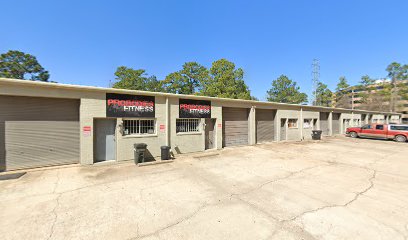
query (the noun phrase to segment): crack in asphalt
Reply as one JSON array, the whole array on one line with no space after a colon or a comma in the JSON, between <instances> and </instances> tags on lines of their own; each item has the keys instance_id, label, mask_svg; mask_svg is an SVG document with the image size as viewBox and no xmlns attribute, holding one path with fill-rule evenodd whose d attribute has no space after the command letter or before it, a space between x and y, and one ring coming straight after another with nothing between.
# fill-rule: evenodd
<instances>
[{"instance_id":1,"label":"crack in asphalt","mask_svg":"<svg viewBox=\"0 0 408 240\"><path fill-rule=\"evenodd\" d=\"M93 187L108 184L112 182L105 182L103 183L95 184L82 187L62 192L58 193L57 197L55 198L56 204L52 211L53 216L54 214L54 219L51 228L49 236L48 235L47 240L51 239L52 235L54 234L54 230L58 217L57 210L60 205L59 201L62 196L63 195L67 193L72 192L83 189ZM182 178L177 178L170 181L166 182L162 184L158 184L143 188L141 188L139 192L141 201L144 201L143 192L144 190L161 186L167 185L176 181L180 180ZM57 179L53 190L52 193L55 194L58 186L60 182L60 173L58 169L57 172ZM137 235L139 235L139 225L137 225ZM145 213L147 212L146 208L142 207ZM119 181L114 181L117 182ZM108 187L110 186L105 186Z\"/></svg>"},{"instance_id":2,"label":"crack in asphalt","mask_svg":"<svg viewBox=\"0 0 408 240\"><path fill-rule=\"evenodd\" d=\"M138 235L136 235L137 237L138 238L140 234L139 232L140 228L139 230L139 224L138 222L136 226L137 228L136 234Z\"/></svg>"},{"instance_id":3,"label":"crack in asphalt","mask_svg":"<svg viewBox=\"0 0 408 240\"><path fill-rule=\"evenodd\" d=\"M328 166L334 164L344 165L355 168L360 168L371 171L372 173L371 177L368 180L370 185L361 191L357 192L354 197L350 200L343 204L336 204L323 206L312 210L303 212L300 214L290 219L284 220L278 220L279 223L283 223L292 222L303 216L307 214L314 213L327 208L342 207L346 207L354 202L362 195L366 193L374 187L374 181L377 175L377 170L370 167L376 164L381 160L390 158L394 155L398 154L398 152L394 152L393 154L384 155L370 163L362 166L344 163L339 162L335 161L331 161L317 160L328 163L328 165L320 165L304 169L291 173L286 176L279 178L267 181L257 187L245 192L237 194L231 194L231 196L244 202L252 206L261 211L276 221L276 218L263 210L252 204L239 198L239 195L247 194L260 189L266 185L280 181L291 177L296 174L298 174L311 169L322 166ZM393 230L397 232L406 240L408 239L408 236L407 236L399 230L384 224L380 222L380 224ZM339 155L337 153L334 159L338 159ZM408 223L406 226L408 231Z\"/></svg>"},{"instance_id":4,"label":"crack in asphalt","mask_svg":"<svg viewBox=\"0 0 408 240\"><path fill-rule=\"evenodd\" d=\"M54 215L54 219L52 224L51 227L49 237L48 235L47 240L51 239L51 238L54 233L54 229L58 218L57 209L59 206L60 205L59 200L62 195L62 193L59 193L56 199L56 203L52 211L53 215ZM52 193L55 194L60 181L60 172L61 171L57 170L57 179L55 183L54 189Z\"/></svg>"},{"instance_id":5,"label":"crack in asphalt","mask_svg":"<svg viewBox=\"0 0 408 240\"><path fill-rule=\"evenodd\" d=\"M378 158L373 161L372 162L362 166L344 163L342 163L334 161L334 163L351 167L365 169L371 171L372 171L372 175L369 180L370 184L367 188L362 191L358 192L354 197L354 198L342 205L331 205L313 210L305 212L287 221L293 221L298 218L305 215L306 214L316 212L326 208L337 207L346 207L357 200L360 196L366 193L373 188L374 188L374 180L375 180L378 173L389 174L388 172L380 171L376 169L373 169L374 165L376 165L379 161L384 160L391 158L395 155L399 154L399 152L394 152L390 154L385 154ZM397 229L382 222L378 222L377 219L373 219L383 226L391 229L398 233L406 240L408 240L408 234L405 234L398 229ZM339 158L339 153L337 153L335 159ZM408 233L408 227L406 232ZM326 161L322 160L320 160L324 162Z\"/></svg>"},{"instance_id":6,"label":"crack in asphalt","mask_svg":"<svg viewBox=\"0 0 408 240\"><path fill-rule=\"evenodd\" d=\"M207 204L207 202L206 202L200 206L194 211L190 214L178 220L173 223L169 224L162 228L158 229L155 231L154 232L142 235L137 234L137 236L135 237L129 238L126 240L134 240L148 237L157 235L161 232L165 230L173 227L186 221L187 221L195 216L201 211L206 208L210 206L213 206L219 204Z\"/></svg>"},{"instance_id":7,"label":"crack in asphalt","mask_svg":"<svg viewBox=\"0 0 408 240\"><path fill-rule=\"evenodd\" d=\"M52 212L54 215L55 216L51 227L50 233L47 239L48 240L52 238L50 237L52 237L54 233L54 229L58 218L57 209L59 206L60 205L59 200L62 194L59 194L57 198L56 199L56 204Z\"/></svg>"},{"instance_id":8,"label":"crack in asphalt","mask_svg":"<svg viewBox=\"0 0 408 240\"><path fill-rule=\"evenodd\" d=\"M107 181L101 182L87 185L76 188L75 188L59 192L62 194L73 192L84 189L103 185L113 183L122 182L125 180L121 179L117 179L119 180ZM149 172L141 174L142 175L135 175L127 176L126 179L129 180L133 177L143 177L147 175L154 175L161 174L163 173L176 171L176 169L170 169L166 170L160 171L149 173ZM25 196L27 197L42 196L51 194L55 193L56 187L55 183L52 191L44 193L36 194L31 194ZM50 171L52 170L42 170L41 173L40 177L46 173L44 172ZM53 171L59 171L64 169L53 169ZM12 183L16 185L17 182Z\"/></svg>"},{"instance_id":9,"label":"crack in asphalt","mask_svg":"<svg viewBox=\"0 0 408 240\"><path fill-rule=\"evenodd\" d=\"M408 239L408 222L405 226L405 230L407 234L405 235L405 239Z\"/></svg>"},{"instance_id":10,"label":"crack in asphalt","mask_svg":"<svg viewBox=\"0 0 408 240\"><path fill-rule=\"evenodd\" d=\"M329 166L333 164L329 163L327 164L322 164L306 168L298 170L298 171L291 172L285 176L277 178L272 179L265 182L256 187L249 190L245 192L237 193L232 193L230 197L232 198L233 197L248 194L257 190L261 189L265 186L269 184L278 182L279 181L287 179L295 175L300 174L304 172L312 169L317 168L324 166Z\"/></svg>"},{"instance_id":11,"label":"crack in asphalt","mask_svg":"<svg viewBox=\"0 0 408 240\"><path fill-rule=\"evenodd\" d=\"M281 222L294 221L298 219L298 218L302 217L307 214L314 213L324 209L330 208L341 207L346 207L357 200L360 196L364 194L374 187L374 181L376 177L377 173L376 170L372 170L372 175L369 179L369 186L364 189L363 190L356 193L354 197L350 200L343 204L336 204L323 206L315 209L303 212L289 219L284 220Z\"/></svg>"},{"instance_id":12,"label":"crack in asphalt","mask_svg":"<svg viewBox=\"0 0 408 240\"><path fill-rule=\"evenodd\" d=\"M300 231L307 235L307 238L314 239L315 237L304 229L304 227L297 226L294 221L308 214L312 214L324 209L339 207L346 207L359 199L359 197L371 190L375 186L374 182L376 179L378 171L372 168L378 161L389 158L393 155L398 154L398 151L385 157L383 156L366 165L356 165L334 161L326 161L318 159L316 160L327 164L321 164L291 172L284 176L266 181L255 187L247 191L239 193L228 193L228 190L219 185L212 179L208 179L201 174L197 174L202 179L209 183L228 197L236 199L263 213L271 219L277 222L277 226L270 236L273 237L278 231L280 227L296 228L296 232ZM290 178L296 175L315 168L333 165L334 164L344 165L355 168L361 168L372 172L372 173L369 179L369 185L362 190L355 193L355 196L351 199L343 204L336 204L323 206L315 209L303 212L289 219L284 220L280 220L268 212L257 206L240 198L239 196L251 193L262 188L267 185ZM221 204L219 203L209 203L205 202L191 213L183 217L178 220L152 232L144 235L140 235L139 223L137 226L137 236L128 239L131 240L143 238L156 235L160 238L159 233L165 230L187 221L191 219L204 209L211 206ZM104 182L81 187L58 193L58 195L55 200L56 204L52 212L55 217L54 218L49 235L47 239L51 239L54 233L54 229L58 218L57 210L60 205L60 198L63 194L100 185L108 184L114 182L119 182L123 180L118 181ZM56 194L60 181L60 173L57 169L57 179L52 194ZM149 188L145 187L140 189L140 200L144 202L143 191ZM389 226L386 226L400 233L407 240L407 236L400 231ZM136 177L153 174L156 173L147 173L145 174L137 175ZM163 184L159 184L155 186L148 186L150 187L156 187L168 184L168 182ZM335 155L334 160L338 159L340 154ZM408 223L405 227L408 233ZM195 170L198 166L194 165L193 167ZM173 169L162 172L173 171L175 170ZM172 180L176 182L179 178ZM128 176L129 178L133 176Z\"/></svg>"},{"instance_id":13,"label":"crack in asphalt","mask_svg":"<svg viewBox=\"0 0 408 240\"><path fill-rule=\"evenodd\" d=\"M267 181L254 188L242 193L234 193L230 195L230 199L233 198L239 200L245 204L258 211L262 213L275 221L277 225L275 229L267 239L274 237L280 228L286 229L290 227L292 232L295 227L298 234L302 233L303 237L302 239L316 239L312 234L308 232L303 228L298 227L295 225L287 226L285 227L284 225L289 223L281 220L256 205L241 198L239 196L247 194L263 188L265 186L269 184L278 182L283 180L288 179L296 175L304 172L309 170L321 167L333 165L334 163L327 162L327 164L320 164L315 166L309 167L292 172L285 176Z\"/></svg>"},{"instance_id":14,"label":"crack in asphalt","mask_svg":"<svg viewBox=\"0 0 408 240\"><path fill-rule=\"evenodd\" d=\"M314 213L327 208L342 207L346 207L356 201L360 196L364 194L370 190L374 187L374 181L377 175L377 170L369 168L366 166L362 166L344 163L334 161L330 161L318 160L326 163L298 170L298 171L291 172L285 176L267 181L245 192L239 193L234 193L230 194L230 200L233 198L240 201L245 204L258 211L262 213L279 224L277 227L269 237L273 237L281 226L283 228L289 228L284 226L290 223L307 214ZM372 172L372 176L368 179L369 185L361 191L358 191L352 199L343 204L327 205L319 208L304 212L290 219L284 220L280 220L268 212L260 208L256 205L242 199L239 196L247 194L260 189L269 184L284 180L312 169L320 167L329 166L335 164L344 165L355 168L361 168ZM150 236L156 235L165 230L173 227L192 218L197 215L200 211L209 206L204 204L191 214L163 228L159 229L152 233L140 236L139 235L135 238L131 238L131 240L136 239L144 238ZM299 227L293 225L289 226L293 231L294 227L300 228L295 231L298 233L300 232L304 234L306 239L315 239L315 236L305 230L304 227ZM380 158L367 165L373 165L384 158ZM392 228L395 231L399 233L406 239L406 236L396 229ZM211 181L205 178L201 178L207 182L214 183ZM336 155L335 159L340 156ZM226 189L222 189L224 193ZM214 187L219 188L219 185ZM391 156L387 156L387 158ZM387 225L381 224L385 226Z\"/></svg>"},{"instance_id":15,"label":"crack in asphalt","mask_svg":"<svg viewBox=\"0 0 408 240\"><path fill-rule=\"evenodd\" d=\"M148 234L142 235L137 234L137 236L133 238L127 240L132 240L139 239L151 236L157 235L161 232L173 227L190 219L197 215L199 212L208 207L217 205L221 203L211 204L205 203L192 213L183 218L176 221L168 225L153 232ZM243 193L239 194L231 194L229 199L233 198L240 201L245 204L269 217L269 218L273 220L280 225L284 225L278 219L266 211L251 203L244 200L239 197ZM276 179L271 180L260 185L258 188L259 189L268 184L274 182L288 178L292 176L303 172L311 169L323 166L328 166L331 164L322 164L320 165L314 166L302 169L291 173L284 177ZM221 187L213 183L213 181L209 181L208 179L203 177L198 174L204 181L208 182L217 189ZM312 235L303 229L300 229L301 232L307 236L307 239L315 239ZM228 192L222 188L221 189L224 194ZM252 189L253 192L257 189ZM142 191L139 192L142 194ZM291 226L292 228L295 226ZM195 168L197 167L192 167Z\"/></svg>"},{"instance_id":16,"label":"crack in asphalt","mask_svg":"<svg viewBox=\"0 0 408 240\"><path fill-rule=\"evenodd\" d=\"M323 206L315 209L303 212L300 214L292 218L286 220L280 221L283 222L291 222L296 220L305 215L313 213L329 208L343 207L347 207L348 206L354 202L362 195L366 193L373 188L374 188L374 181L376 178L378 171L369 167L374 165L381 160L387 159L398 153L394 153L389 155L383 156L366 165L362 166L344 163L342 163L334 161L329 161L319 160L321 161L335 164L344 165L356 168L361 168L367 170L372 171L372 176L368 179L370 183L368 187L367 187L361 191L357 192L353 198L347 202L343 204L336 204ZM408 239L408 236L403 233L399 230L385 224L381 222L379 222L380 224L393 230L398 233L406 240ZM335 159L339 158L338 157L338 154L337 153Z\"/></svg>"}]
</instances>

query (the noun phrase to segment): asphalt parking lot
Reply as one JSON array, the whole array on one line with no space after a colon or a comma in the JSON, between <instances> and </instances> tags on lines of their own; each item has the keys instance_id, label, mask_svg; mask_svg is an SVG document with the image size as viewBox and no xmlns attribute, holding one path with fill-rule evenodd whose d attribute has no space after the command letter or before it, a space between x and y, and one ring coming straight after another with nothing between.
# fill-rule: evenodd
<instances>
[{"instance_id":1,"label":"asphalt parking lot","mask_svg":"<svg viewBox=\"0 0 408 240\"><path fill-rule=\"evenodd\" d=\"M208 154L182 156L172 163L140 167L128 163L104 166L74 167L31 171L18 179L0 181L0 215L2 239L227 239L408 239L408 144L384 141L338 137L326 139L320 142L278 143L230 148Z\"/></svg>"}]
</instances>

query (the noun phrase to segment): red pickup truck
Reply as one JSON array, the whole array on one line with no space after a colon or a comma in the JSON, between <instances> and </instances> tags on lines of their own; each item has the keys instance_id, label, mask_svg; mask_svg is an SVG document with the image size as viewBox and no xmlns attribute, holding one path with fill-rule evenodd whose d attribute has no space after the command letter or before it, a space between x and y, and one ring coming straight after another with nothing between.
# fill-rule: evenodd
<instances>
[{"instance_id":1,"label":"red pickup truck","mask_svg":"<svg viewBox=\"0 0 408 240\"><path fill-rule=\"evenodd\" d=\"M368 124L361 127L351 127L346 129L346 135L354 138L361 137L375 138L386 139L392 139L398 142L406 142L408 138L408 125L396 124L378 124L374 123L372 124Z\"/></svg>"}]
</instances>

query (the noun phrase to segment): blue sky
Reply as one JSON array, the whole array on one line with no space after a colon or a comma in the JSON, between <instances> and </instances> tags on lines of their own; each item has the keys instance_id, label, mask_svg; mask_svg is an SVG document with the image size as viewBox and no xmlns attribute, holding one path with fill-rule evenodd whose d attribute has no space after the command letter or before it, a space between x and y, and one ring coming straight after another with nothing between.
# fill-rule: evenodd
<instances>
[{"instance_id":1,"label":"blue sky","mask_svg":"<svg viewBox=\"0 0 408 240\"><path fill-rule=\"evenodd\" d=\"M254 96L263 100L272 80L283 74L298 82L302 90L310 95L311 89L311 65L314 58L320 59L321 80L334 88L339 77L345 75L351 83L357 83L362 75L367 74L375 78L386 76L385 68L392 60L408 64L408 1L319 0L313 1L294 0L270 1L87 1L11 1L1 0L2 18L1 22L0 53L11 49L23 51L35 55L43 66L50 71L51 79L57 82L107 87L110 80L114 80L115 69L121 65L136 68L142 68L162 79L169 73L180 69L185 61L196 61L208 67L217 59L226 58L245 70L245 79Z\"/></svg>"}]
</instances>

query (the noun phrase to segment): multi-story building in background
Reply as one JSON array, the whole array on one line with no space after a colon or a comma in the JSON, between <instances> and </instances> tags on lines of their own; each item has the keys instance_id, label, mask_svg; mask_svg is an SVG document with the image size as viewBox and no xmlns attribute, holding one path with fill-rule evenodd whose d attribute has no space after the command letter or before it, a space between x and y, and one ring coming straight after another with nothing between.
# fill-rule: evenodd
<instances>
[{"instance_id":1,"label":"multi-story building in background","mask_svg":"<svg viewBox=\"0 0 408 240\"><path fill-rule=\"evenodd\" d=\"M391 79L377 79L374 84L367 87L360 85L350 87L340 92L336 92L333 97L333 107L355 109L367 110L376 111L388 111L392 110L391 101ZM397 95L394 99L396 112L401 113L402 115L402 123L408 123L408 100L401 97ZM408 80L404 80L402 81L398 81L398 83L408 84Z\"/></svg>"}]
</instances>

